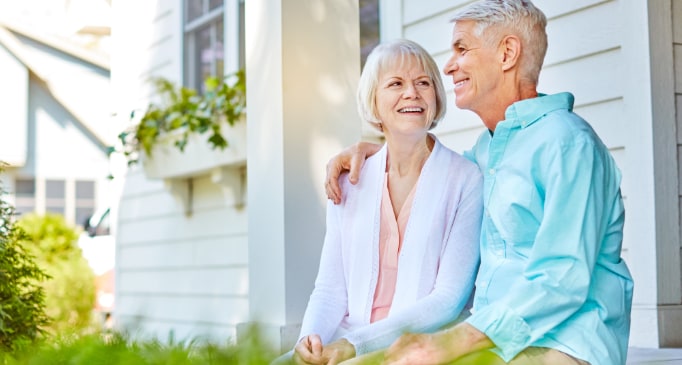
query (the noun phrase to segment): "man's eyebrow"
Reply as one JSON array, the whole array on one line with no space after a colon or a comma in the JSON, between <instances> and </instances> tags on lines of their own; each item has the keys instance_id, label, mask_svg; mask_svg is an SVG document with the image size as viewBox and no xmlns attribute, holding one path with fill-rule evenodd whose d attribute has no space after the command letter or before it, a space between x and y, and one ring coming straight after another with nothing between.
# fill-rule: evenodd
<instances>
[{"instance_id":1,"label":"man's eyebrow","mask_svg":"<svg viewBox=\"0 0 682 365\"><path fill-rule=\"evenodd\" d=\"M463 46L465 43L463 39L459 38L455 40L454 40L452 44L453 47Z\"/></svg>"}]
</instances>

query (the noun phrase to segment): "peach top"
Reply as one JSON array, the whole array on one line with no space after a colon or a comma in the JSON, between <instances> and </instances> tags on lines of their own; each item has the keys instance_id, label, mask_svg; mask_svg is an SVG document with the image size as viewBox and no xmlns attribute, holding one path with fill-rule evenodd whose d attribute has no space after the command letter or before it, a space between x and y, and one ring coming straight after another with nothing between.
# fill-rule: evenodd
<instances>
[{"instance_id":1,"label":"peach top","mask_svg":"<svg viewBox=\"0 0 682 365\"><path fill-rule=\"evenodd\" d=\"M381 202L380 219L379 260L379 274L372 307L370 323L385 318L388 314L393 300L396 284L399 256L406 226L408 221L417 184L415 183L407 197L396 219L393 208L388 188L388 175L386 172L385 176Z\"/></svg>"}]
</instances>

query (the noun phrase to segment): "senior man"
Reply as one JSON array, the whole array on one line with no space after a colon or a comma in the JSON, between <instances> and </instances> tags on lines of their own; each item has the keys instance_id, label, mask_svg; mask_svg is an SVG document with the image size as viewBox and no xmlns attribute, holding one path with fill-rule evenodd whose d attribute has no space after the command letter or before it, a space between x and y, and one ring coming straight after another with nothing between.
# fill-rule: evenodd
<instances>
[{"instance_id":1,"label":"senior man","mask_svg":"<svg viewBox=\"0 0 682 365\"><path fill-rule=\"evenodd\" d=\"M581 364L604 365L625 364L629 333L633 283L626 265L620 257L623 233L624 211L620 190L621 175L608 150L587 122L572 111L574 99L570 93L541 95L536 88L547 45L546 16L529 0L481 0L468 5L455 14L451 56L443 71L452 78L457 107L475 112L487 128L466 156L477 163L484 175L484 215L481 234L481 264L477 278L473 314L462 323L434 334L404 334L385 353L371 354L354 359L351 363L382 362L389 364ZM369 143L358 143L331 160L328 166L327 195L337 203L341 195L337 179L342 170L350 169L349 179L357 184L359 165L379 147Z\"/></svg>"}]
</instances>

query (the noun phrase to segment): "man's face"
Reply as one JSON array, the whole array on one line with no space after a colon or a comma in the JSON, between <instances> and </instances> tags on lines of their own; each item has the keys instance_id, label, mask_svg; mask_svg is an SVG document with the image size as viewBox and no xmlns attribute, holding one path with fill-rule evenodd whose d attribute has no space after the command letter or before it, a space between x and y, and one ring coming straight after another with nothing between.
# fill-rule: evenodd
<instances>
[{"instance_id":1,"label":"man's face","mask_svg":"<svg viewBox=\"0 0 682 365\"><path fill-rule=\"evenodd\" d=\"M445 74L450 75L453 81L457 107L473 111L480 115L486 108L490 108L497 98L495 93L500 84L503 73L499 60L497 47L491 45L480 36L476 36L475 29L476 23L472 21L459 21L455 24L451 48L453 53L444 68Z\"/></svg>"}]
</instances>

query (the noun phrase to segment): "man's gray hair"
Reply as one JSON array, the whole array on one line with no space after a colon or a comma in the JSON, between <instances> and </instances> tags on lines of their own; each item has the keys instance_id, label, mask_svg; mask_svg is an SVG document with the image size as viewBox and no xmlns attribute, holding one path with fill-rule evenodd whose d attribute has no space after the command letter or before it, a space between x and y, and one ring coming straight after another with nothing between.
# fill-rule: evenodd
<instances>
[{"instance_id":1,"label":"man's gray hair","mask_svg":"<svg viewBox=\"0 0 682 365\"><path fill-rule=\"evenodd\" d=\"M479 0L457 11L451 19L453 23L460 21L474 21L477 25L475 29L477 36L481 36L489 29L495 32L486 35L487 42L497 42L507 32L511 31L520 38L522 43L521 66L521 76L537 84L540 72L547 49L547 37L545 29L547 22L546 15L529 0Z\"/></svg>"}]
</instances>

